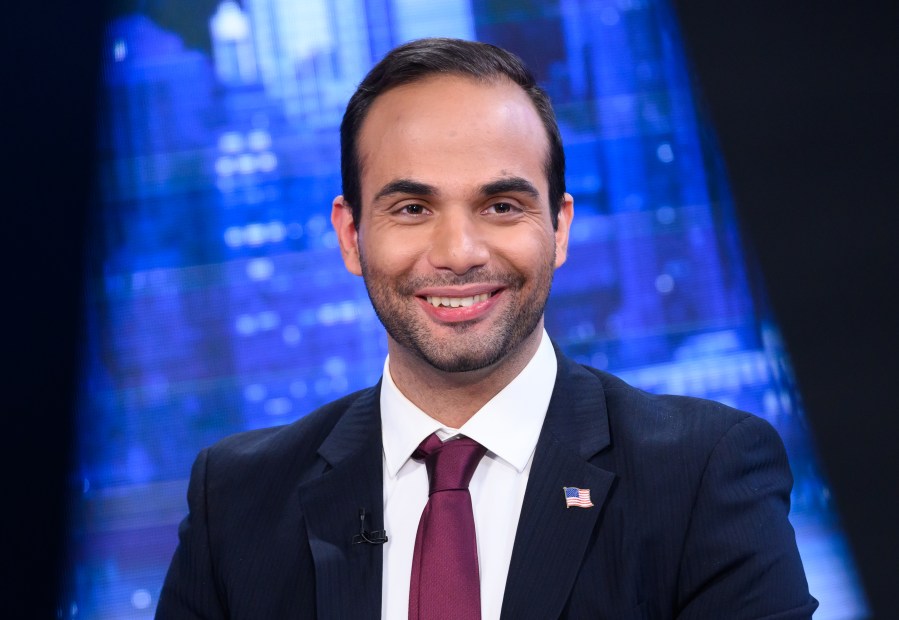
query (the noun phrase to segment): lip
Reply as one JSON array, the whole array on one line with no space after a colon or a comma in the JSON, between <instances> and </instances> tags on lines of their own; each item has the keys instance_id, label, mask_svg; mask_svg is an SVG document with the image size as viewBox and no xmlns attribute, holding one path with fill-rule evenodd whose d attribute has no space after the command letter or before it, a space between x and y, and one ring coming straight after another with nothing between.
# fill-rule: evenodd
<instances>
[{"instance_id":1,"label":"lip","mask_svg":"<svg viewBox=\"0 0 899 620\"><path fill-rule=\"evenodd\" d=\"M490 312L503 295L505 289L494 285L473 285L464 287L440 288L434 288L424 289L416 294L416 300L428 316L439 323L458 323L477 320L482 318ZM457 297L467 297L485 293L491 294L485 301L477 302L467 307L450 308L446 307L436 307L427 301L426 296Z\"/></svg>"},{"instance_id":2,"label":"lip","mask_svg":"<svg viewBox=\"0 0 899 620\"><path fill-rule=\"evenodd\" d=\"M466 297L478 295L486 293L491 294L497 293L504 287L500 284L486 283L476 283L471 285L439 287L428 287L417 290L414 294L418 297L424 298L429 296L452 297Z\"/></svg>"}]
</instances>

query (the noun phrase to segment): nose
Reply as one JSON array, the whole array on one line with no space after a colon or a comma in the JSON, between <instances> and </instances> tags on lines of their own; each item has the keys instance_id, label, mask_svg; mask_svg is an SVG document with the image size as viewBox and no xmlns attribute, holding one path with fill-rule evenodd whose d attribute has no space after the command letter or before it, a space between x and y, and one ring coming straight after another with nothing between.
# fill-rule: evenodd
<instances>
[{"instance_id":1,"label":"nose","mask_svg":"<svg viewBox=\"0 0 899 620\"><path fill-rule=\"evenodd\" d=\"M461 275L474 268L485 265L489 258L488 246L484 230L477 220L478 215L465 209L448 209L440 213L432 232L433 236L429 256L430 263L434 268L450 270L457 275Z\"/></svg>"}]
</instances>

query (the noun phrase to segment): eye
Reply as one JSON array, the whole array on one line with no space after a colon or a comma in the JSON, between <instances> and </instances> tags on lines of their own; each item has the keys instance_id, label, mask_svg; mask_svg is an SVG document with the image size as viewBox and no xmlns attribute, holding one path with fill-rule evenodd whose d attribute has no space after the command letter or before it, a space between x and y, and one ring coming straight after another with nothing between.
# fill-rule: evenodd
<instances>
[{"instance_id":1,"label":"eye","mask_svg":"<svg viewBox=\"0 0 899 620\"><path fill-rule=\"evenodd\" d=\"M487 213L498 214L505 214L510 213L516 210L517 208L514 204L506 202L498 202L490 205L486 210Z\"/></svg>"},{"instance_id":2,"label":"eye","mask_svg":"<svg viewBox=\"0 0 899 620\"><path fill-rule=\"evenodd\" d=\"M415 203L412 203L401 206L397 211L398 213L404 215L410 215L415 216L424 215L427 211L423 205Z\"/></svg>"}]
</instances>

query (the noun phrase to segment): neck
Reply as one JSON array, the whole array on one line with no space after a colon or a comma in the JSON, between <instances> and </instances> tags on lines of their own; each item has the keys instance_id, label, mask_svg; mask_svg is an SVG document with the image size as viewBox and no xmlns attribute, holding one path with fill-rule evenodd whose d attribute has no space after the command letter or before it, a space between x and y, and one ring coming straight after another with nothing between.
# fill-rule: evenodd
<instances>
[{"instance_id":1,"label":"neck","mask_svg":"<svg viewBox=\"0 0 899 620\"><path fill-rule=\"evenodd\" d=\"M485 368L464 372L448 372L437 369L413 353L402 347L388 336L388 343L390 374L395 384L405 397L427 414L445 426L458 429L517 376L531 360L540 345L543 331L542 319L536 329L511 352L500 360Z\"/></svg>"}]
</instances>

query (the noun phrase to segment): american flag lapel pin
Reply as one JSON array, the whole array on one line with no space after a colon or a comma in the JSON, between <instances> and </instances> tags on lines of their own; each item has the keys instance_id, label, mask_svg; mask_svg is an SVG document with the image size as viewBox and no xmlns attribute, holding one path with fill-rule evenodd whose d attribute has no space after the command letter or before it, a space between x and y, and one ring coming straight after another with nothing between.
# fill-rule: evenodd
<instances>
[{"instance_id":1,"label":"american flag lapel pin","mask_svg":"<svg viewBox=\"0 0 899 620\"><path fill-rule=\"evenodd\" d=\"M575 507L584 508L588 508L593 506L590 496L590 489L583 489L575 487L563 487L564 495L566 504L566 508Z\"/></svg>"}]
</instances>

